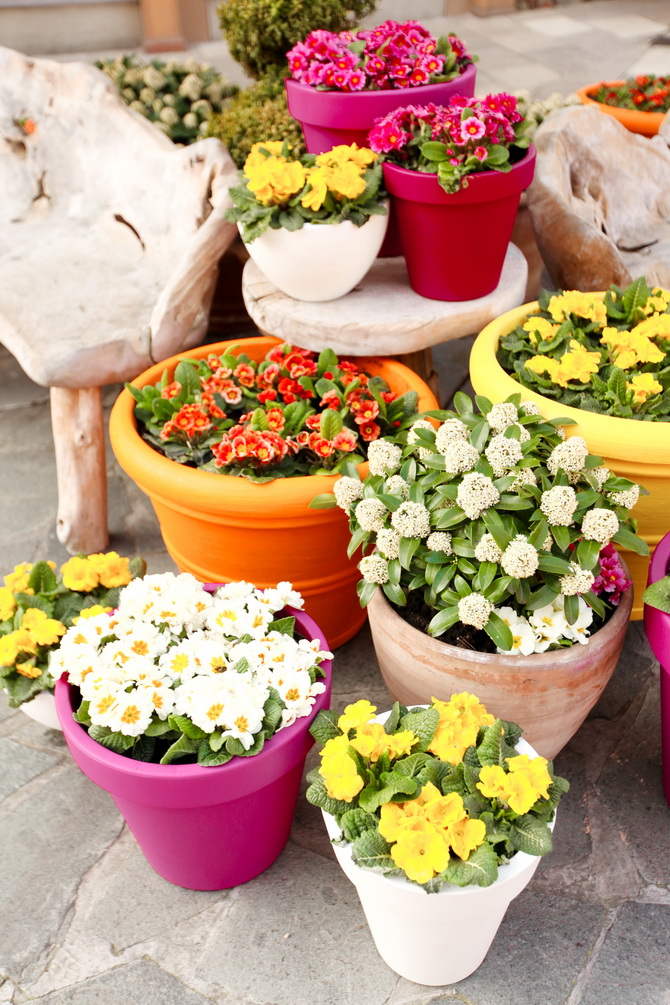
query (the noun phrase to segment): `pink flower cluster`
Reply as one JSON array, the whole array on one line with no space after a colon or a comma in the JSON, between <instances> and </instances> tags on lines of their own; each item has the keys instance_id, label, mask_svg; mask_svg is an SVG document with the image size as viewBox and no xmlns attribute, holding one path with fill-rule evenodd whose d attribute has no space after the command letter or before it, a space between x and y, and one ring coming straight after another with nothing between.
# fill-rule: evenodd
<instances>
[{"instance_id":1,"label":"pink flower cluster","mask_svg":"<svg viewBox=\"0 0 670 1005\"><path fill-rule=\"evenodd\" d=\"M482 162L487 160L491 146L501 144L509 147L515 140L514 124L523 120L517 109L517 99L508 93L488 94L484 99L455 96L448 106L408 106L395 110L376 122L368 137L369 146L377 153L394 154L390 159L398 163L409 162L408 166L416 167L421 160L420 147L409 143L416 138L442 142L451 165L458 165L471 156Z\"/></svg>"},{"instance_id":2,"label":"pink flower cluster","mask_svg":"<svg viewBox=\"0 0 670 1005\"><path fill-rule=\"evenodd\" d=\"M605 594L605 599L613 606L618 606L622 595L631 587L631 580L626 577L620 558L614 546L610 543L602 548L599 555L600 571L591 588L594 594Z\"/></svg>"},{"instance_id":3,"label":"pink flower cluster","mask_svg":"<svg viewBox=\"0 0 670 1005\"><path fill-rule=\"evenodd\" d=\"M375 29L358 31L355 37L349 32L334 33L324 30L313 30L303 42L298 43L286 54L293 79L311 86L348 92L366 89L375 90L412 87L430 83L432 78L441 74L445 66L445 56L436 52L438 42L418 21L399 22L388 20ZM449 35L449 41L456 60L456 76L472 61L463 42L455 36Z\"/></svg>"}]
</instances>

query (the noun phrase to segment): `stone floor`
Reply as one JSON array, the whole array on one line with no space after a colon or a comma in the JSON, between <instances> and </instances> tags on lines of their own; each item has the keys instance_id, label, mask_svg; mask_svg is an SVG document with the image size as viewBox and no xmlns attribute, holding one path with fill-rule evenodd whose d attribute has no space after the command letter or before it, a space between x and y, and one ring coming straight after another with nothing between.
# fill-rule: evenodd
<instances>
[{"instance_id":1,"label":"stone floor","mask_svg":"<svg viewBox=\"0 0 670 1005\"><path fill-rule=\"evenodd\" d=\"M572 781L555 829L555 852L543 861L531 885L511 906L486 961L474 975L453 987L425 988L399 978L378 958L354 891L337 866L317 811L301 799L288 847L268 873L242 887L218 893L191 892L169 885L150 870L108 796L87 780L72 763L61 737L0 704L0 1002L52 1005L193 1005L210 1002L232 1005L438 1005L451 1001L490 1005L670 1005L670 819L661 788L658 671L639 624L631 624L622 660L595 710L556 762L556 769ZM481 89L530 87L537 96L634 71L670 72L670 47L649 44L670 24L670 0L598 0L483 19L464 14L429 26L458 31L479 54ZM47 391L29 382L9 355L0 348L0 570L45 556L62 562L67 556L55 538L55 472ZM111 546L126 554L143 553L153 573L173 568L148 503L108 456ZM335 654L334 704L338 709L363 694L383 708L390 701L379 675L367 628ZM468 338L440 348L436 355L444 400L467 380ZM212 42L205 55L225 67L225 47ZM110 406L119 388L106 389Z\"/></svg>"}]
</instances>

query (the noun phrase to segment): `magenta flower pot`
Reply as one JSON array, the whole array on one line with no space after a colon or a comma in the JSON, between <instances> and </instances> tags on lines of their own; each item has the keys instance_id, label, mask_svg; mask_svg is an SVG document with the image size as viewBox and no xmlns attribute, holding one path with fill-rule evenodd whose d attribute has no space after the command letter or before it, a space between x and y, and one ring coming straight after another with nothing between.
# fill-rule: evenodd
<instances>
[{"instance_id":1,"label":"magenta flower pot","mask_svg":"<svg viewBox=\"0 0 670 1005\"><path fill-rule=\"evenodd\" d=\"M408 88L399 88L377 91L344 92L338 91L323 91L288 78L285 82L288 106L291 115L300 122L308 152L316 154L331 150L335 145L356 143L360 147L367 145L367 137L376 120L407 104L424 105L430 103L446 106L455 95L474 96L476 67L471 63L460 75L451 81ZM400 232L391 206L388 230L379 257L391 257L403 255Z\"/></svg>"},{"instance_id":2,"label":"magenta flower pot","mask_svg":"<svg viewBox=\"0 0 670 1005\"><path fill-rule=\"evenodd\" d=\"M275 734L258 754L250 757L236 757L223 766L206 768L196 764L168 765L140 762L114 753L90 738L86 730L71 718L79 703L78 691L63 679L55 684L56 707L68 747L78 766L98 786L110 793L152 868L167 881L189 889L218 890L236 886L257 877L276 860L288 840L307 753L314 742L308 730L316 714L329 706L331 687L331 661L323 661L325 691L317 697L311 713ZM328 646L315 622L305 613L287 607L283 614L296 616L296 628L306 639L320 638L324 648Z\"/></svg>"},{"instance_id":3,"label":"magenta flower pot","mask_svg":"<svg viewBox=\"0 0 670 1005\"><path fill-rule=\"evenodd\" d=\"M662 767L663 785L666 800L670 806L670 614L644 604L644 626L648 641L660 665L661 738L662 746ZM652 555L648 575L648 586L665 577L670 571L670 532L661 539Z\"/></svg>"},{"instance_id":4,"label":"magenta flower pot","mask_svg":"<svg viewBox=\"0 0 670 1005\"><path fill-rule=\"evenodd\" d=\"M408 104L421 105L432 103L439 105L448 104L455 95L474 96L476 69L471 63L460 76L446 82L407 88L397 88L385 90L349 92L320 90L287 77L285 83L289 112L301 125L308 152L318 154L326 151L337 145L356 143L360 146L366 146L368 133L376 121L395 109Z\"/></svg>"},{"instance_id":5,"label":"magenta flower pot","mask_svg":"<svg viewBox=\"0 0 670 1005\"><path fill-rule=\"evenodd\" d=\"M468 186L453 194L446 193L439 184L436 175L407 169L387 162L383 164L385 187L391 195L392 213L397 217L411 288L426 298L447 301L463 301L483 297L493 291L499 282L522 191L530 185L534 172L536 153L532 145L523 158L507 173L487 171L468 176Z\"/></svg>"}]
</instances>

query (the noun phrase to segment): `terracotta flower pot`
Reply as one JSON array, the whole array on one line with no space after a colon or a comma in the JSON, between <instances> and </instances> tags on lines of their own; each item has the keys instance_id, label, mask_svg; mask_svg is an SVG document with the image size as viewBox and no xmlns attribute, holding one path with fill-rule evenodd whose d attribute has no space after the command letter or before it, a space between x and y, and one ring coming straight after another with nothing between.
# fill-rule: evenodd
<instances>
[{"instance_id":1,"label":"terracotta flower pot","mask_svg":"<svg viewBox=\"0 0 670 1005\"><path fill-rule=\"evenodd\" d=\"M620 86L625 81L614 81L589 84L575 92L582 104L596 107L600 111L615 118L628 130L648 137L656 135L665 117L665 113L657 112L650 112L621 108L596 101L592 96L603 85L615 87Z\"/></svg>"},{"instance_id":2,"label":"terracotta flower pot","mask_svg":"<svg viewBox=\"0 0 670 1005\"><path fill-rule=\"evenodd\" d=\"M524 738L544 757L552 759L576 732L602 693L616 667L624 642L634 592L629 589L610 620L583 645L577 644L565 649L526 656L483 653L451 646L412 627L394 611L380 590L376 591L368 607L373 643L383 678L392 696L406 705L430 703L432 697L447 701L453 693L474 692L492 715L519 724L524 730Z\"/></svg>"},{"instance_id":3,"label":"terracotta flower pot","mask_svg":"<svg viewBox=\"0 0 670 1005\"><path fill-rule=\"evenodd\" d=\"M110 437L115 456L125 472L150 499L158 518L166 548L181 572L189 572L203 582L246 580L261 588L289 579L304 597L306 611L317 621L331 647L342 645L358 631L367 616L358 603L355 586L359 578L355 560L346 558L350 538L346 516L339 508L315 510L308 507L314 496L332 491L335 476L318 475L283 478L257 485L246 479L188 468L166 458L143 440L137 430L132 394L124 390L114 405L110 419ZM420 411L438 407L431 390L413 371L394 360L362 358L356 361L371 374L382 376L399 394L414 388L418 393ZM229 341L197 348L186 354L176 355L146 370L133 383L140 387L158 381L166 368L171 377L180 358L201 358L227 350L237 342ZM258 362L280 340L268 337L245 338L238 349Z\"/></svg>"},{"instance_id":4,"label":"terracotta flower pot","mask_svg":"<svg viewBox=\"0 0 670 1005\"><path fill-rule=\"evenodd\" d=\"M653 550L668 528L668 501L670 490L670 424L614 417L566 406L525 387L506 373L497 361L496 355L500 339L511 332L539 309L537 302L531 302L505 313L485 327L474 342L470 357L470 377L476 393L487 397L494 402L503 401L512 394L521 392L522 399L535 402L546 418L569 417L575 424L565 427L566 436L579 435L584 438L591 453L602 457L605 465L618 475L639 483L648 490L649 495L642 496L631 513L639 525L637 532ZM624 555L634 583L636 598L631 614L634 619L641 619L643 614L642 594L646 584L649 558L624 549Z\"/></svg>"},{"instance_id":5,"label":"terracotta flower pot","mask_svg":"<svg viewBox=\"0 0 670 1005\"><path fill-rule=\"evenodd\" d=\"M649 643L660 665L661 725L663 785L666 800L670 806L670 615L658 609L644 604L644 626ZM657 545L651 558L648 581L650 585L670 574L670 532Z\"/></svg>"},{"instance_id":6,"label":"terracotta flower pot","mask_svg":"<svg viewBox=\"0 0 670 1005\"><path fill-rule=\"evenodd\" d=\"M383 166L385 185L392 198L392 211L397 219L411 287L422 296L436 300L457 301L477 299L490 293L498 285L511 236L522 191L531 184L535 163L535 149L532 145L523 158L515 164L510 172L486 171L469 175L467 186L454 193L448 193L440 186L436 175L407 169L385 161Z\"/></svg>"},{"instance_id":7,"label":"terracotta flower pot","mask_svg":"<svg viewBox=\"0 0 670 1005\"><path fill-rule=\"evenodd\" d=\"M170 882L189 889L218 890L235 886L255 878L276 860L288 840L307 753L314 742L308 730L318 712L329 706L331 687L331 661L323 661L325 691L317 696L310 713L272 736L256 756L238 757L219 767L206 767L195 764L151 764L123 756L96 742L72 716L79 704L79 691L63 679L57 681L55 691L56 705L64 735L74 760L91 781L110 793L152 868ZM323 637L320 628L304 613L287 607L283 613L296 616L296 629L308 639Z\"/></svg>"}]
</instances>

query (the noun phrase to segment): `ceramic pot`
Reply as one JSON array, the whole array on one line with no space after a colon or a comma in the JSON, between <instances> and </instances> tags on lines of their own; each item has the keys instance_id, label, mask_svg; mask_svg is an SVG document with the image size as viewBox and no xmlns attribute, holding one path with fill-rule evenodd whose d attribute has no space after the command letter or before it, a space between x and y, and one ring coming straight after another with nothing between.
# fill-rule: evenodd
<instances>
[{"instance_id":1,"label":"ceramic pot","mask_svg":"<svg viewBox=\"0 0 670 1005\"><path fill-rule=\"evenodd\" d=\"M436 894L427 894L422 888L400 877L389 877L360 867L353 862L350 845L333 844L333 849L343 871L355 886L377 949L383 960L399 975L415 983L433 986L453 984L472 974L483 962L511 901L528 885L540 862L540 857L518 852L507 865L500 866L497 880L488 887L458 887L446 885ZM334 839L340 838L340 831L333 816L323 812L329 836ZM522 739L515 748L520 754L537 755L531 746Z\"/></svg>"},{"instance_id":2,"label":"ceramic pot","mask_svg":"<svg viewBox=\"0 0 670 1005\"><path fill-rule=\"evenodd\" d=\"M41 691L33 697L30 701L25 702L18 708L27 716L43 726L60 731L61 727L56 710L54 697L54 693L50 691Z\"/></svg>"},{"instance_id":3,"label":"ceramic pot","mask_svg":"<svg viewBox=\"0 0 670 1005\"><path fill-rule=\"evenodd\" d=\"M663 784L666 801L670 804L670 615L658 609L644 604L644 626L649 643L660 665L661 735L662 745L662 762ZM650 563L648 581L650 585L670 574L670 533L665 535L654 551Z\"/></svg>"},{"instance_id":4,"label":"ceramic pot","mask_svg":"<svg viewBox=\"0 0 670 1005\"><path fill-rule=\"evenodd\" d=\"M335 224L304 224L300 230L268 229L253 241L245 245L252 259L261 270L281 291L297 300L313 302L332 300L346 295L362 280L375 260L380 249L388 226L388 216L373 215L360 228L348 220Z\"/></svg>"},{"instance_id":5,"label":"ceramic pot","mask_svg":"<svg viewBox=\"0 0 670 1005\"><path fill-rule=\"evenodd\" d=\"M566 436L579 435L584 438L591 453L603 458L603 463L618 475L639 483L648 490L649 495L641 496L632 513L638 524L637 532L653 550L668 528L668 501L670 490L670 424L662 422L643 422L633 419L613 417L566 406L523 386L503 370L496 357L499 341L539 309L537 301L521 306L505 313L485 327L474 342L470 357L470 377L476 393L487 397L494 402L503 401L512 394L521 392L523 400L534 401L546 418L570 417L574 424L565 427ZM636 600L632 610L632 619L641 619L643 614L642 594L646 586L649 558L621 548L634 583Z\"/></svg>"},{"instance_id":6,"label":"ceramic pot","mask_svg":"<svg viewBox=\"0 0 670 1005\"><path fill-rule=\"evenodd\" d=\"M355 586L360 578L355 561L346 557L350 537L346 515L339 508L314 510L308 504L317 495L332 491L336 476L319 475L284 478L257 485L246 479L197 470L173 462L148 445L137 432L132 394L123 390L110 415L110 437L114 453L124 471L150 499L157 515L166 547L180 571L189 572L203 582L246 580L261 588L289 579L304 598L306 611L318 622L331 649L344 643L358 631L367 616L359 604ZM418 391L420 411L439 407L430 389L412 370L393 360L358 358L357 362L370 374L381 376L400 394L412 389ZM200 347L157 364L132 381L138 387L158 381L166 367L171 377L180 358L201 358L227 350L238 341L229 341ZM243 340L238 350L259 362L280 340L264 336Z\"/></svg>"},{"instance_id":7,"label":"ceramic pot","mask_svg":"<svg viewBox=\"0 0 670 1005\"><path fill-rule=\"evenodd\" d=\"M604 83L614 87L621 85L625 81L613 81L589 84L577 91L577 96L582 104L595 107L600 111L616 119L628 130L648 137L656 135L665 117L665 113L659 112L650 112L621 108L596 101L592 96Z\"/></svg>"},{"instance_id":8,"label":"ceramic pot","mask_svg":"<svg viewBox=\"0 0 670 1005\"><path fill-rule=\"evenodd\" d=\"M415 629L397 614L380 590L376 591L367 609L376 654L384 681L393 698L408 706L429 703L433 697L444 700L464 691L475 693L493 716L520 724L528 741L544 758L553 759L579 728L602 693L616 667L624 643L633 595L632 588L624 595L611 619L583 645L577 644L565 649L526 656L484 653L452 646Z\"/></svg>"},{"instance_id":9,"label":"ceramic pot","mask_svg":"<svg viewBox=\"0 0 670 1005\"><path fill-rule=\"evenodd\" d=\"M467 186L450 195L438 184L437 175L411 170L386 162L383 166L385 186L392 198L392 211L397 219L411 288L422 296L436 300L459 301L476 299L487 295L498 286L522 191L531 184L535 163L535 149L532 145L523 158L516 163L510 172L486 171L469 175Z\"/></svg>"},{"instance_id":10,"label":"ceramic pot","mask_svg":"<svg viewBox=\"0 0 670 1005\"><path fill-rule=\"evenodd\" d=\"M331 687L331 661L322 662L326 690L317 696L310 715L299 719L273 736L256 756L235 758L219 767L203 767L196 764L168 765L141 762L118 754L97 743L71 716L79 705L79 691L62 678L56 684L56 705L65 738L74 760L91 781L110 793L152 868L170 882L189 889L216 890L234 887L256 877L273 863L287 843L307 753L314 742L308 730L318 711L329 707ZM287 607L281 614L296 616L296 630L309 639L322 638L322 631L305 613Z\"/></svg>"}]
</instances>

